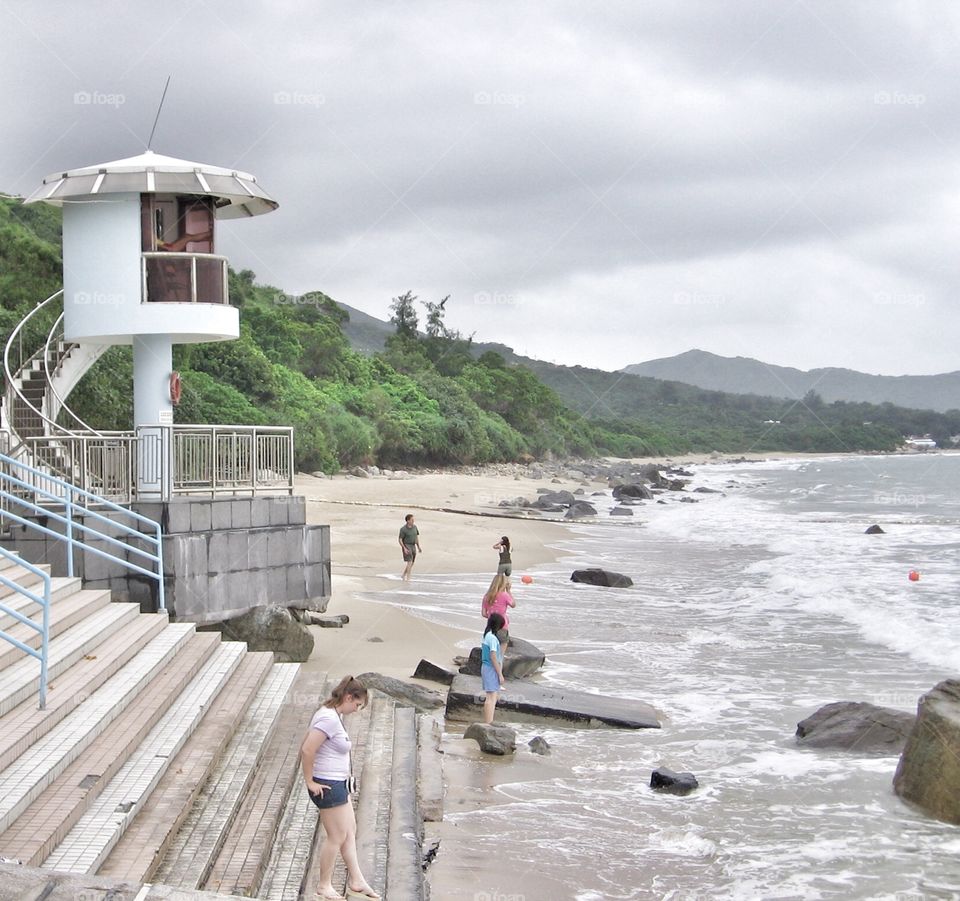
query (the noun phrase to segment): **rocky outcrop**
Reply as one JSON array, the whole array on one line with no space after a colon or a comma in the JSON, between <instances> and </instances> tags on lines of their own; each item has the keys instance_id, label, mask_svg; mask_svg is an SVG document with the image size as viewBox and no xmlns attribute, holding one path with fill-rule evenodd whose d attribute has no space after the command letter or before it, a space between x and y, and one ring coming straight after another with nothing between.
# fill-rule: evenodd
<instances>
[{"instance_id":1,"label":"rocky outcrop","mask_svg":"<svg viewBox=\"0 0 960 901\"><path fill-rule=\"evenodd\" d=\"M545 654L530 642L511 636L503 659L503 670L505 679L516 679L528 677L542 668L545 661ZM480 676L482 662L481 650L478 646L471 650L468 661L458 669L461 674Z\"/></svg>"},{"instance_id":2,"label":"rocky outcrop","mask_svg":"<svg viewBox=\"0 0 960 901\"><path fill-rule=\"evenodd\" d=\"M575 582L607 587L632 587L633 583L631 578L622 574L605 570L600 568L590 568L574 571L571 576L571 581Z\"/></svg>"},{"instance_id":3,"label":"rocky outcrop","mask_svg":"<svg viewBox=\"0 0 960 901\"><path fill-rule=\"evenodd\" d=\"M482 752L500 756L515 752L516 742L516 733L512 728L493 724L475 723L469 726L464 734L464 739L473 739L477 742Z\"/></svg>"},{"instance_id":4,"label":"rocky outcrop","mask_svg":"<svg viewBox=\"0 0 960 901\"><path fill-rule=\"evenodd\" d=\"M422 712L428 712L444 705L446 700L438 692L377 673L367 672L356 677L366 688L378 690L392 697L402 706L411 706Z\"/></svg>"},{"instance_id":5,"label":"rocky outcrop","mask_svg":"<svg viewBox=\"0 0 960 901\"><path fill-rule=\"evenodd\" d=\"M577 500L570 505L565 514L565 519L570 519L579 518L585 516L595 516L597 513L597 509L587 502L581 500Z\"/></svg>"},{"instance_id":6,"label":"rocky outcrop","mask_svg":"<svg viewBox=\"0 0 960 901\"><path fill-rule=\"evenodd\" d=\"M700 786L696 777L690 772L677 773L667 768L661 767L651 772L650 787L659 792L677 795L686 795Z\"/></svg>"},{"instance_id":7,"label":"rocky outcrop","mask_svg":"<svg viewBox=\"0 0 960 901\"><path fill-rule=\"evenodd\" d=\"M864 754L895 755L901 752L915 720L912 714L861 702L837 702L826 705L798 724L796 734L797 744L804 747L828 748Z\"/></svg>"},{"instance_id":8,"label":"rocky outcrop","mask_svg":"<svg viewBox=\"0 0 960 901\"><path fill-rule=\"evenodd\" d=\"M614 498L618 499L626 497L645 499L653 499L654 496L648 487L640 484L623 484L615 486L612 493Z\"/></svg>"},{"instance_id":9,"label":"rocky outcrop","mask_svg":"<svg viewBox=\"0 0 960 901\"><path fill-rule=\"evenodd\" d=\"M221 630L224 640L246 641L249 651L273 651L278 662L304 662L308 660L314 646L314 639L308 628L285 607L269 606L254 609L238 617L213 625L213 629Z\"/></svg>"},{"instance_id":10,"label":"rocky outcrop","mask_svg":"<svg viewBox=\"0 0 960 901\"><path fill-rule=\"evenodd\" d=\"M894 789L900 797L936 819L960 825L960 679L950 679L940 683L920 698L916 721L909 735L894 777Z\"/></svg>"}]
</instances>

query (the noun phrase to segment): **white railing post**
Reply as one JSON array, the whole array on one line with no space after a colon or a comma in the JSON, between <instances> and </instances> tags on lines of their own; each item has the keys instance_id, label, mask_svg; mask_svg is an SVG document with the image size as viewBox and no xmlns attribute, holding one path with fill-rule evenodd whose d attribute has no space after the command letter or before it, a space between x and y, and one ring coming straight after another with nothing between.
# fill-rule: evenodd
<instances>
[{"instance_id":1,"label":"white railing post","mask_svg":"<svg viewBox=\"0 0 960 901\"><path fill-rule=\"evenodd\" d=\"M71 579L74 575L74 554L73 531L73 489L71 485L66 489L65 496L65 507L67 547L67 574Z\"/></svg>"}]
</instances>

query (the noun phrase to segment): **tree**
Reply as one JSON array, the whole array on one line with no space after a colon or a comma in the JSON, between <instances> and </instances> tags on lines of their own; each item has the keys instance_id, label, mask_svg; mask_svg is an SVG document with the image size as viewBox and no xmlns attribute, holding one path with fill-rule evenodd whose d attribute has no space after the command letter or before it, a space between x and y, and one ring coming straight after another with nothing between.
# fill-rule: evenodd
<instances>
[{"instance_id":1,"label":"tree","mask_svg":"<svg viewBox=\"0 0 960 901\"><path fill-rule=\"evenodd\" d=\"M424 305L427 311L426 324L426 333L431 338L447 338L452 337L449 333L443 321L445 310L445 305L451 295L447 295L439 303L427 302Z\"/></svg>"},{"instance_id":2,"label":"tree","mask_svg":"<svg viewBox=\"0 0 960 901\"><path fill-rule=\"evenodd\" d=\"M390 309L392 314L390 321L395 325L397 334L409 338L415 338L419 322L414 303L418 299L410 290L405 293L392 299Z\"/></svg>"}]
</instances>

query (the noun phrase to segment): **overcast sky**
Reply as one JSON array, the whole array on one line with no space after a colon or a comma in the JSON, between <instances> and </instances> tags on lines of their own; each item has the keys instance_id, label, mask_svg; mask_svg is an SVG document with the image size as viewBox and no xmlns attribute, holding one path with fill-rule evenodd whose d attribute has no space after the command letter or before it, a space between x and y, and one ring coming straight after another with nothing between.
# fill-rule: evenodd
<instances>
[{"instance_id":1,"label":"overcast sky","mask_svg":"<svg viewBox=\"0 0 960 901\"><path fill-rule=\"evenodd\" d=\"M28 195L48 173L142 153L168 73L173 77L152 145L156 152L249 171L281 203L278 211L255 219L222 223L218 247L234 265L294 296L314 289L384 319L392 296L411 290L425 301L449 295L448 325L541 359L611 369L696 348L801 368L842 366L885 375L960 370L960 226L960 5L954 0L905 2L822 0L684 0L604 2L304 2L78 2L0 0L0 71L3 77L0 191Z\"/></svg>"}]
</instances>

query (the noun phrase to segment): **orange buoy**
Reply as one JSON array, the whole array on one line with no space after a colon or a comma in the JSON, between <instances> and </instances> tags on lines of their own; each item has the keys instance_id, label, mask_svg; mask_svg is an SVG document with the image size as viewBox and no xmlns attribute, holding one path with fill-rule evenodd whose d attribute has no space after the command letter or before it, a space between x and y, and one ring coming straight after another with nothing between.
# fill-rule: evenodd
<instances>
[{"instance_id":1,"label":"orange buoy","mask_svg":"<svg viewBox=\"0 0 960 901\"><path fill-rule=\"evenodd\" d=\"M530 584L533 582L533 578L529 575L524 574L521 578L521 582L524 584Z\"/></svg>"},{"instance_id":2,"label":"orange buoy","mask_svg":"<svg viewBox=\"0 0 960 901\"><path fill-rule=\"evenodd\" d=\"M915 582L920 580L920 572L915 570L911 570L908 575L909 580Z\"/></svg>"}]
</instances>

